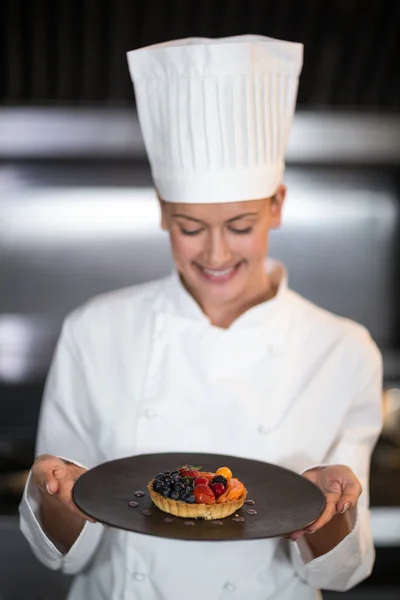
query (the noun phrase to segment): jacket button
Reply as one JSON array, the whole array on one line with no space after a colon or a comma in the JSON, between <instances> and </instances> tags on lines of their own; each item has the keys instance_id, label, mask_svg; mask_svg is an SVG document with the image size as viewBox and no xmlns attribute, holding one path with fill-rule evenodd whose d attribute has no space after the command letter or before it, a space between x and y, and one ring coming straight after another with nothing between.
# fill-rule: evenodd
<instances>
[{"instance_id":1,"label":"jacket button","mask_svg":"<svg viewBox=\"0 0 400 600\"><path fill-rule=\"evenodd\" d=\"M224 589L227 591L232 593L233 592L237 589L236 588L235 584L234 584L230 582L226 582L224 586Z\"/></svg>"},{"instance_id":2,"label":"jacket button","mask_svg":"<svg viewBox=\"0 0 400 600\"><path fill-rule=\"evenodd\" d=\"M152 418L156 416L157 414L157 412L153 409L149 408L145 410L144 415L148 418Z\"/></svg>"},{"instance_id":3,"label":"jacket button","mask_svg":"<svg viewBox=\"0 0 400 600\"><path fill-rule=\"evenodd\" d=\"M142 582L145 580L145 576L144 574L139 572L135 572L133 575L133 578L135 581Z\"/></svg>"}]
</instances>

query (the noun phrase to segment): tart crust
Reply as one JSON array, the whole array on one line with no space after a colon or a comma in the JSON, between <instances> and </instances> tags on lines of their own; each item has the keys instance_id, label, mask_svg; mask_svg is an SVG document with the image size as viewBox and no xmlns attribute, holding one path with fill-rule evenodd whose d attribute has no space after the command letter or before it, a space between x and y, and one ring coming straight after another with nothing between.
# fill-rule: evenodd
<instances>
[{"instance_id":1,"label":"tart crust","mask_svg":"<svg viewBox=\"0 0 400 600\"><path fill-rule=\"evenodd\" d=\"M236 500L212 504L190 504L180 501L173 500L169 498L165 498L160 494L153 490L153 485L154 479L148 483L147 488L151 498L156 507L165 512L181 518L202 518L206 520L214 520L226 518L240 509L243 505L247 496L247 491L245 487L241 496Z\"/></svg>"}]
</instances>

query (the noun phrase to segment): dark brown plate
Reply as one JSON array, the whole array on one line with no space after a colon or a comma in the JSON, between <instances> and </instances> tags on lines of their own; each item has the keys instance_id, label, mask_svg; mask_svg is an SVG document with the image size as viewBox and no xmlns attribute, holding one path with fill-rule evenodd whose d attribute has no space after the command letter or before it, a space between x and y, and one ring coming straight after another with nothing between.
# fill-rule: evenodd
<instances>
[{"instance_id":1,"label":"dark brown plate","mask_svg":"<svg viewBox=\"0 0 400 600\"><path fill-rule=\"evenodd\" d=\"M271 464L258 461L222 455L167 453L135 456L105 463L90 470L78 479L73 490L74 501L83 512L97 521L110 526L139 533L161 537L189 540L219 541L256 539L282 536L298 530L310 524L322 514L325 506L325 499L321 491L306 479L293 472ZM210 521L194 520L194 525L185 525L185 520L162 512L153 505L146 488L148 482L159 472L170 470L185 464L201 465L203 471L212 471L221 466L228 466L247 488L248 498L255 501L254 506L244 505L237 514L244 517L244 522L233 522L235 514L216 524ZM137 508L131 508L128 503L133 500L138 502ZM151 510L151 516L143 516L142 510ZM135 497L137 491L146 492L144 497ZM247 514L248 509L255 509L258 514ZM165 523L164 518L170 518L173 522Z\"/></svg>"}]
</instances>

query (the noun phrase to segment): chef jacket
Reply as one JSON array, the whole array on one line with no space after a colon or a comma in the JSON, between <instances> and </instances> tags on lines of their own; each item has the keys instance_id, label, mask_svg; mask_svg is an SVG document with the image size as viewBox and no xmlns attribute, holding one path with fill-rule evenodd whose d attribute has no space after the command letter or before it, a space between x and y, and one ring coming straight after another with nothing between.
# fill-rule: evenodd
<instances>
[{"instance_id":1,"label":"chef jacket","mask_svg":"<svg viewBox=\"0 0 400 600\"><path fill-rule=\"evenodd\" d=\"M168 278L97 297L66 318L48 377L43 400L38 433L37 454L48 453L66 458L89 468L109 460L144 453L175 452L200 452L232 455L274 463L300 473L316 464L342 464L350 466L364 486L357 510L350 511L351 531L333 550L315 559L304 538L295 543L282 539L224 542L202 542L162 539L87 523L75 543L66 554L43 530L40 519L38 490L29 476L20 507L20 525L36 556L48 567L76 575L69 596L70 600L205 600L268 600L309 600L321 597L318 589L346 590L370 575L375 557L371 533L368 488L370 454L381 429L381 401L382 367L380 354L365 328L319 308L289 289L284 266L269 260L267 270L278 291L275 297L246 311L226 330L212 325L174 273Z\"/></svg>"}]
</instances>

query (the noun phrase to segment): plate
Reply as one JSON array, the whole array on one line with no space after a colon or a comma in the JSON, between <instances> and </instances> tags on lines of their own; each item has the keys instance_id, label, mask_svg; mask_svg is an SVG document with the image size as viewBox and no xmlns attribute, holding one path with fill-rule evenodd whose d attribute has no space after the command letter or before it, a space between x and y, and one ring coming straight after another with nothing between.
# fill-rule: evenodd
<instances>
[{"instance_id":1,"label":"plate","mask_svg":"<svg viewBox=\"0 0 400 600\"><path fill-rule=\"evenodd\" d=\"M105 463L88 471L78 479L73 489L73 498L80 510L100 523L117 528L143 534L174 539L208 541L227 541L271 538L286 535L308 526L322 514L325 506L325 498L320 489L300 475L275 465L259 461L230 456L193 453L164 453L133 456ZM154 506L147 491L147 484L158 473L185 464L201 465L203 471L213 471L222 466L228 466L236 477L242 481L248 490L247 501L254 500L254 505L246 504L235 514L218 522L199 520L187 520L164 513ZM136 508L129 505L132 501L137 503ZM144 492L143 496L134 494Z\"/></svg>"}]
</instances>

